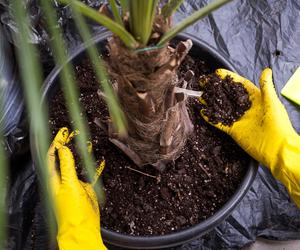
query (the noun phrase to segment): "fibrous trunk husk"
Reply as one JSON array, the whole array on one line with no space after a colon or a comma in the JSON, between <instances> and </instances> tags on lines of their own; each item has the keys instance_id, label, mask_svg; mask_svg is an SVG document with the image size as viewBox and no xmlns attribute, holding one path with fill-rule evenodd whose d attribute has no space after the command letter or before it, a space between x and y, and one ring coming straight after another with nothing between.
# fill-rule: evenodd
<instances>
[{"instance_id":1,"label":"fibrous trunk husk","mask_svg":"<svg viewBox=\"0 0 300 250\"><path fill-rule=\"evenodd\" d=\"M117 134L110 129L110 140L119 147L139 166L150 164L162 171L166 163L174 160L178 158L186 142L188 135L193 129L186 107L186 98L184 94L175 92L175 88L180 87L177 71L182 61L192 46L191 40L179 43L176 48L166 46L162 48L140 53L127 49L117 37L112 37L109 41L109 58L108 65L110 74L116 83L116 89L120 102L128 123L128 136L125 138L119 138Z\"/></svg>"}]
</instances>

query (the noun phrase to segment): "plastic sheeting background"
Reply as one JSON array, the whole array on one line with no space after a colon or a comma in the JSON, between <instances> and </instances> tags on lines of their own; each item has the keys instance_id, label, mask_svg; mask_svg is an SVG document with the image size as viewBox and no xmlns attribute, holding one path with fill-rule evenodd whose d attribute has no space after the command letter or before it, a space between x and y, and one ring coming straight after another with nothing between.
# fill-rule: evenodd
<instances>
[{"instance_id":1,"label":"plastic sheeting background","mask_svg":"<svg viewBox=\"0 0 300 250\"><path fill-rule=\"evenodd\" d=\"M17 152L20 147L22 141L24 141L24 137L26 137L26 130L23 123L21 118L24 108L22 97L22 93L17 76L17 71L16 66L13 59L13 55L11 50L11 46L6 38L5 34L0 23L0 131L5 137L4 145L7 152L10 155Z\"/></svg>"},{"instance_id":2,"label":"plastic sheeting background","mask_svg":"<svg viewBox=\"0 0 300 250\"><path fill-rule=\"evenodd\" d=\"M300 64L300 2L296 0L235 0L199 22L193 26L189 27L186 31L195 35L220 51L231 61L242 75L257 83L261 70L266 67L272 67L276 88L279 93L291 75ZM266 168L260 167L256 178L250 190L242 201L230 216L210 233L197 240L174 249L233 249L242 247L254 241L257 236L280 240L295 239L300 239L300 212L291 201L284 187L274 179ZM43 216L43 209L39 200L36 176L28 153L22 159L11 163L11 185L8 197L9 237L7 244L8 249L46 249L47 242L46 227ZM35 0L23 0L31 14L32 24L32 42L38 45L46 75L53 66L50 50L48 46L48 35L42 21L43 15ZM78 35L74 30L74 26L68 8L56 6L58 11L59 24L64 30L64 35L70 51L81 42ZM10 17L9 0L0 0L0 20L3 24L6 37L14 44L12 33L18 32ZM209 2L202 0L186 0L175 16L175 22L181 20ZM287 109L295 129L300 133L300 108L280 96ZM15 126L20 121L16 118L6 117L6 124L10 123ZM8 96L16 90L8 83L4 89ZM86 0L82 1L97 8L101 1ZM92 23L94 33L101 32L102 28ZM6 102L16 104L9 98L5 98ZM36 237L30 236L33 231Z\"/></svg>"}]
</instances>

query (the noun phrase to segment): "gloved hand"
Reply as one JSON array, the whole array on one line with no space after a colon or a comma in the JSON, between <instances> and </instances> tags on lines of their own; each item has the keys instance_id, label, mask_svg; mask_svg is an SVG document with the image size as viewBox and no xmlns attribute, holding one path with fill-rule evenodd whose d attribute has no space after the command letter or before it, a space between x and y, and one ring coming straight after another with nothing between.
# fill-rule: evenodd
<instances>
[{"instance_id":1,"label":"gloved hand","mask_svg":"<svg viewBox=\"0 0 300 250\"><path fill-rule=\"evenodd\" d=\"M96 195L91 184L85 183L77 179L74 158L69 148L64 145L70 140L68 128L62 128L55 137L48 152L48 164L50 176L49 184L54 204L54 210L58 226L58 233L57 237L59 248L61 250L81 250L106 249L102 241L100 230L100 214ZM55 153L57 151L60 164L60 174L57 170L55 163L56 158ZM101 168L104 168L104 160L97 171L100 176L101 173Z\"/></svg>"},{"instance_id":2,"label":"gloved hand","mask_svg":"<svg viewBox=\"0 0 300 250\"><path fill-rule=\"evenodd\" d=\"M230 135L245 151L255 159L270 169L274 177L284 184L295 203L300 209L300 138L293 128L286 111L284 107L278 98L275 91L272 79L272 70L268 68L262 72L260 79L260 89L255 86L252 82L230 71L222 69L218 69L215 73L223 79L228 75L236 82L240 82L247 89L252 105L250 109L237 121L230 126L226 126L220 124L213 125ZM208 121L208 118L201 113L205 120Z\"/></svg>"}]
</instances>

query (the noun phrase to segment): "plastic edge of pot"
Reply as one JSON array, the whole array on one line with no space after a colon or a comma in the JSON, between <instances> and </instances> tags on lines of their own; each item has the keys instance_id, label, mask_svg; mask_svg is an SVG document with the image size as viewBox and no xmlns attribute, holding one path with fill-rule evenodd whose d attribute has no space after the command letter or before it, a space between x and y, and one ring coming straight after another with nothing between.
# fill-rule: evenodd
<instances>
[{"instance_id":1,"label":"plastic edge of pot","mask_svg":"<svg viewBox=\"0 0 300 250\"><path fill-rule=\"evenodd\" d=\"M247 192L256 176L258 167L258 163L251 158L248 169L238 189L230 199L226 202L224 206L213 215L207 219L191 227L172 233L160 236L132 236L115 232L101 227L101 232L104 242L108 244L120 247L132 249L161 249L181 245L199 237L210 231L228 217ZM224 67L229 70L237 72L233 65L229 62L215 49L200 39L188 33L182 33L176 37L181 40L191 39L193 41L194 45L199 47L203 50L207 51L210 57L205 59L216 61L219 63L218 67ZM45 80L42 90L42 100L44 100L58 75L64 65L53 69ZM32 157L34 162L40 154L33 131L30 131L30 144ZM68 62L72 61L86 50L87 45L83 43L73 50L73 52L69 56ZM98 43L102 40L106 39L111 36L111 32L107 31L92 37L92 43Z\"/></svg>"}]
</instances>

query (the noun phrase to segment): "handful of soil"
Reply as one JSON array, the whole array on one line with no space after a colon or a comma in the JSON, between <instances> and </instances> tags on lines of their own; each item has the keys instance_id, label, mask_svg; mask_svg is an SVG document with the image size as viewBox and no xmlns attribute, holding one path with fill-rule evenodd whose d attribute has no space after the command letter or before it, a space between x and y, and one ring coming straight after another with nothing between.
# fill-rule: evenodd
<instances>
[{"instance_id":1,"label":"handful of soil","mask_svg":"<svg viewBox=\"0 0 300 250\"><path fill-rule=\"evenodd\" d=\"M230 126L242 116L251 106L251 102L249 99L249 95L247 91L242 84L243 83L234 82L232 78L228 76L223 80L215 74L211 74L209 75L205 75L200 78L200 85L202 89L203 93L202 98L206 103L203 108L203 114L208 117L209 121L214 124L221 123Z\"/></svg>"}]
</instances>

